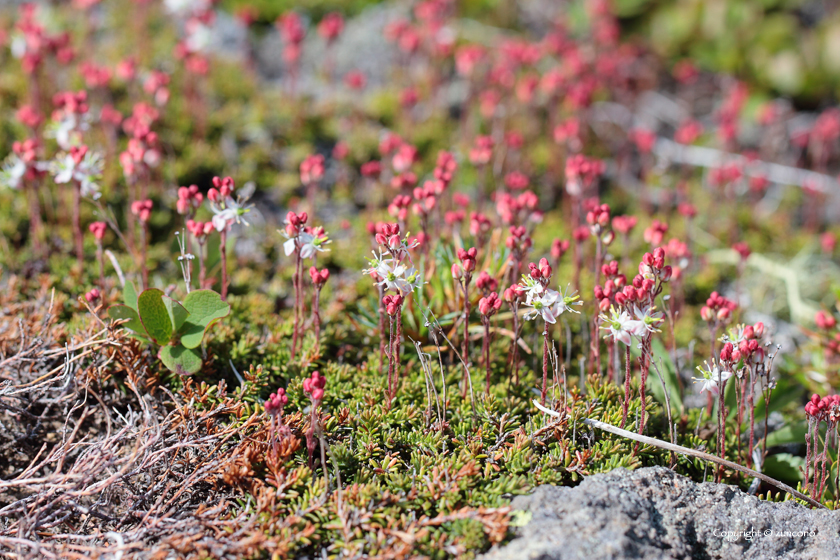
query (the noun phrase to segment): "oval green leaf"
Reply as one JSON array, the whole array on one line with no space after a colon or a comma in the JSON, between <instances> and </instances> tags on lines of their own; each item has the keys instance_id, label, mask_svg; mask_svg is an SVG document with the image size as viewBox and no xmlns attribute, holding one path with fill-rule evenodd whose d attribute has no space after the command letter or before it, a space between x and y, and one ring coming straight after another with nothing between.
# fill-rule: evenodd
<instances>
[{"instance_id":1,"label":"oval green leaf","mask_svg":"<svg viewBox=\"0 0 840 560\"><path fill-rule=\"evenodd\" d=\"M148 289L141 293L138 298L138 306L139 316L147 333L154 341L162 346L167 344L170 341L173 330L172 322L166 305L163 300L165 296L163 292L157 289Z\"/></svg>"},{"instance_id":2,"label":"oval green leaf","mask_svg":"<svg viewBox=\"0 0 840 560\"><path fill-rule=\"evenodd\" d=\"M108 316L115 320L119 320L128 319L122 326L132 331L138 335L143 337L147 337L147 334L137 312L132 308L126 305L116 304L108 308Z\"/></svg>"},{"instance_id":3,"label":"oval green leaf","mask_svg":"<svg viewBox=\"0 0 840 560\"><path fill-rule=\"evenodd\" d=\"M173 346L161 346L158 356L168 369L180 375L190 375L195 373L201 369L202 361L200 354L196 350L187 348L181 345Z\"/></svg>"},{"instance_id":4,"label":"oval green leaf","mask_svg":"<svg viewBox=\"0 0 840 560\"><path fill-rule=\"evenodd\" d=\"M184 301L184 306L190 314L181 328L181 343L188 348L197 348L201 343L205 333L216 321L227 316L230 312L230 305L222 300L219 294L211 290L196 290L187 295Z\"/></svg>"}]
</instances>

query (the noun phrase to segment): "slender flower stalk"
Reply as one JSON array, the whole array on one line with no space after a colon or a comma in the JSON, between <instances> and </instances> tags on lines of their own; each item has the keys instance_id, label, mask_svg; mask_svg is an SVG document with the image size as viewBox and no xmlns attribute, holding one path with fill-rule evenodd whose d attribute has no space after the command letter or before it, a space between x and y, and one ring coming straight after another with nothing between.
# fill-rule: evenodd
<instances>
[{"instance_id":1,"label":"slender flower stalk","mask_svg":"<svg viewBox=\"0 0 840 560\"><path fill-rule=\"evenodd\" d=\"M135 201L132 205L131 211L133 215L137 217L140 223L140 264L143 289L148 289L149 285L147 258L148 234L148 221L150 218L153 204L150 199Z\"/></svg>"},{"instance_id":2,"label":"slender flower stalk","mask_svg":"<svg viewBox=\"0 0 840 560\"><path fill-rule=\"evenodd\" d=\"M323 287L329 278L331 273L326 268L319 271L314 265L308 270L311 278L314 290L312 312L315 330L316 348L316 354L319 353L320 345L321 315L320 317L320 294Z\"/></svg>"},{"instance_id":3,"label":"slender flower stalk","mask_svg":"<svg viewBox=\"0 0 840 560\"><path fill-rule=\"evenodd\" d=\"M454 279L458 281L462 289L464 299L463 304L464 308L463 325L462 356L465 362L469 365L469 321L470 307L469 288L472 278L472 274L476 267L477 248L470 248L469 250L459 249L457 255L460 263L453 263L451 271ZM467 386L465 381L463 389L464 395L466 395Z\"/></svg>"},{"instance_id":4,"label":"slender flower stalk","mask_svg":"<svg viewBox=\"0 0 840 560\"><path fill-rule=\"evenodd\" d=\"M234 223L239 224L249 225L243 216L251 210L251 205L246 205L247 197L239 197L235 200L232 196L235 189L235 183L231 177L221 178L215 175L212 181L214 186L208 192L207 198L211 201L211 208L214 213L212 220L213 226L220 234L221 286L221 298L225 301L228 291L227 258L227 236Z\"/></svg>"},{"instance_id":5,"label":"slender flower stalk","mask_svg":"<svg viewBox=\"0 0 840 560\"><path fill-rule=\"evenodd\" d=\"M278 453L278 445L280 440L291 433L289 428L283 424L283 413L284 407L289 401L284 389L280 388L276 392L271 394L265 403L265 409L270 418L269 443L269 447L274 453Z\"/></svg>"},{"instance_id":6,"label":"slender flower stalk","mask_svg":"<svg viewBox=\"0 0 840 560\"><path fill-rule=\"evenodd\" d=\"M285 228L282 233L287 237L287 241L283 245L286 256L295 255L295 265L293 277L293 286L295 291L294 306L294 317L293 336L291 356L294 360L298 346L304 305L303 282L303 259L314 259L318 252L327 251L325 247L330 241L322 227L310 228L305 225L308 220L308 214L304 212L299 214L289 211L286 217Z\"/></svg>"},{"instance_id":7,"label":"slender flower stalk","mask_svg":"<svg viewBox=\"0 0 840 560\"><path fill-rule=\"evenodd\" d=\"M326 380L318 371L314 371L311 376L303 381L303 386L304 392L310 397L310 423L309 428L306 433L306 438L309 468L314 469L313 457L315 448L315 432L320 430L320 407L323 400ZM322 469L326 470L326 465L322 463Z\"/></svg>"},{"instance_id":8,"label":"slender flower stalk","mask_svg":"<svg viewBox=\"0 0 840 560\"><path fill-rule=\"evenodd\" d=\"M522 277L524 290L526 294L525 304L531 308L525 313L525 318L530 320L540 316L544 320L543 339L543 371L541 391L541 404L544 405L547 393L548 363L549 345L550 347L548 324L556 324L556 317L567 311L574 311L570 306L582 304L576 295L565 295L548 288L553 271L547 259L543 258L539 261L539 266L533 263L529 263L529 274Z\"/></svg>"},{"instance_id":9,"label":"slender flower stalk","mask_svg":"<svg viewBox=\"0 0 840 560\"><path fill-rule=\"evenodd\" d=\"M490 350L490 319L501 307L502 302L497 293L493 292L479 300L478 307L481 314L485 330L482 350L486 373L486 383L485 394L489 396L490 388L491 369Z\"/></svg>"},{"instance_id":10,"label":"slender flower stalk","mask_svg":"<svg viewBox=\"0 0 840 560\"><path fill-rule=\"evenodd\" d=\"M94 222L89 225L89 233L93 234L97 248L96 253L96 257L99 269L99 287L104 291L105 287L104 280L104 257L103 246L102 242L107 228L106 222Z\"/></svg>"}]
</instances>

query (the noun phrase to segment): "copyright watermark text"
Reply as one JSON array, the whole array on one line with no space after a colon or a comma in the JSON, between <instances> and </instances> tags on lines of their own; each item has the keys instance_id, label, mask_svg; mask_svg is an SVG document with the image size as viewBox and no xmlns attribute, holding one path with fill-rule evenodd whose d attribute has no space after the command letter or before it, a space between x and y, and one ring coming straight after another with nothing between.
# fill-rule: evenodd
<instances>
[{"instance_id":1,"label":"copyright watermark text","mask_svg":"<svg viewBox=\"0 0 840 560\"><path fill-rule=\"evenodd\" d=\"M817 534L814 530L791 531L787 530L783 531L770 529L762 530L732 531L715 529L713 535L730 542L737 542L742 540L751 541L758 538L796 538L813 537Z\"/></svg>"}]
</instances>

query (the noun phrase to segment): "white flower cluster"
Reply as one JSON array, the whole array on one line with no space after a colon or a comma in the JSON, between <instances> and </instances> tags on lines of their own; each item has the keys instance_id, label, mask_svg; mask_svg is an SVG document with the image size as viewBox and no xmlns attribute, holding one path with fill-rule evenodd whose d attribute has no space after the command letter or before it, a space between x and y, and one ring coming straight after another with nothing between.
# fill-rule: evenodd
<instances>
[{"instance_id":1,"label":"white flower cluster","mask_svg":"<svg viewBox=\"0 0 840 560\"><path fill-rule=\"evenodd\" d=\"M564 295L557 291L546 287L528 276L523 276L523 285L526 297L525 304L532 308L526 311L524 318L530 320L534 319L540 315L546 323L554 324L561 313L568 312L580 313L571 307L583 304L578 295L568 293L568 286Z\"/></svg>"},{"instance_id":2,"label":"white flower cluster","mask_svg":"<svg viewBox=\"0 0 840 560\"><path fill-rule=\"evenodd\" d=\"M603 313L600 317L602 324L601 328L607 331L605 338L612 337L615 341L619 341L630 347L631 342L631 336L641 339L649 333L658 332L655 325L662 321L662 313L655 312L653 307L633 305L633 315L626 309L619 310L611 306L609 317Z\"/></svg>"},{"instance_id":3,"label":"white flower cluster","mask_svg":"<svg viewBox=\"0 0 840 560\"><path fill-rule=\"evenodd\" d=\"M95 200L100 196L98 183L96 182L101 176L103 168L103 158L98 152L87 151L79 162L71 153L61 153L57 155L55 160L48 162L45 166L52 174L56 183L61 184L77 181L80 185L82 196L89 197Z\"/></svg>"}]
</instances>

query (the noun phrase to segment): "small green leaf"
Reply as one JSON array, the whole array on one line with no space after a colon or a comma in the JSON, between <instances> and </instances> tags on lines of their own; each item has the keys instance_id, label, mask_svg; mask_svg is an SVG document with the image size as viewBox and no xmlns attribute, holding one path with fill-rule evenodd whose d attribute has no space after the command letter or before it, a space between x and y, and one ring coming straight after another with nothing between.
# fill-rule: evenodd
<instances>
[{"instance_id":1,"label":"small green leaf","mask_svg":"<svg viewBox=\"0 0 840 560\"><path fill-rule=\"evenodd\" d=\"M172 324L167 307L163 300L164 296L163 292L157 289L148 289L141 293L138 298L138 309L140 318L146 331L155 342L161 345L165 345L170 341L173 330Z\"/></svg>"},{"instance_id":2,"label":"small green leaf","mask_svg":"<svg viewBox=\"0 0 840 560\"><path fill-rule=\"evenodd\" d=\"M182 345L173 346L167 345L161 347L158 355L161 360L168 369L180 375L188 375L193 374L200 370L202 363L202 359L199 353L193 349L186 348Z\"/></svg>"},{"instance_id":3,"label":"small green leaf","mask_svg":"<svg viewBox=\"0 0 840 560\"><path fill-rule=\"evenodd\" d=\"M187 295L184 301L184 306L189 314L181 329L181 343L188 348L197 348L201 343L205 333L215 321L227 316L230 312L230 305L222 300L219 294L211 290L196 290Z\"/></svg>"},{"instance_id":4,"label":"small green leaf","mask_svg":"<svg viewBox=\"0 0 840 560\"><path fill-rule=\"evenodd\" d=\"M108 314L112 319L117 320L128 319L128 321L123 324L123 326L141 336L146 337L147 334L137 312L132 308L126 305L116 304L108 308Z\"/></svg>"},{"instance_id":5,"label":"small green leaf","mask_svg":"<svg viewBox=\"0 0 840 560\"><path fill-rule=\"evenodd\" d=\"M211 290L196 290L189 293L183 303L185 308L190 314L189 321L195 324L208 325L213 321L224 317L228 315L230 311L230 305L221 299L219 294Z\"/></svg>"},{"instance_id":6,"label":"small green leaf","mask_svg":"<svg viewBox=\"0 0 840 560\"><path fill-rule=\"evenodd\" d=\"M190 314L182 304L170 297L164 295L163 301L166 306L174 331L178 332Z\"/></svg>"},{"instance_id":7,"label":"small green leaf","mask_svg":"<svg viewBox=\"0 0 840 560\"><path fill-rule=\"evenodd\" d=\"M138 307L138 297L136 289L132 281L127 281L124 288L124 293L123 293L125 305L137 311Z\"/></svg>"}]
</instances>

